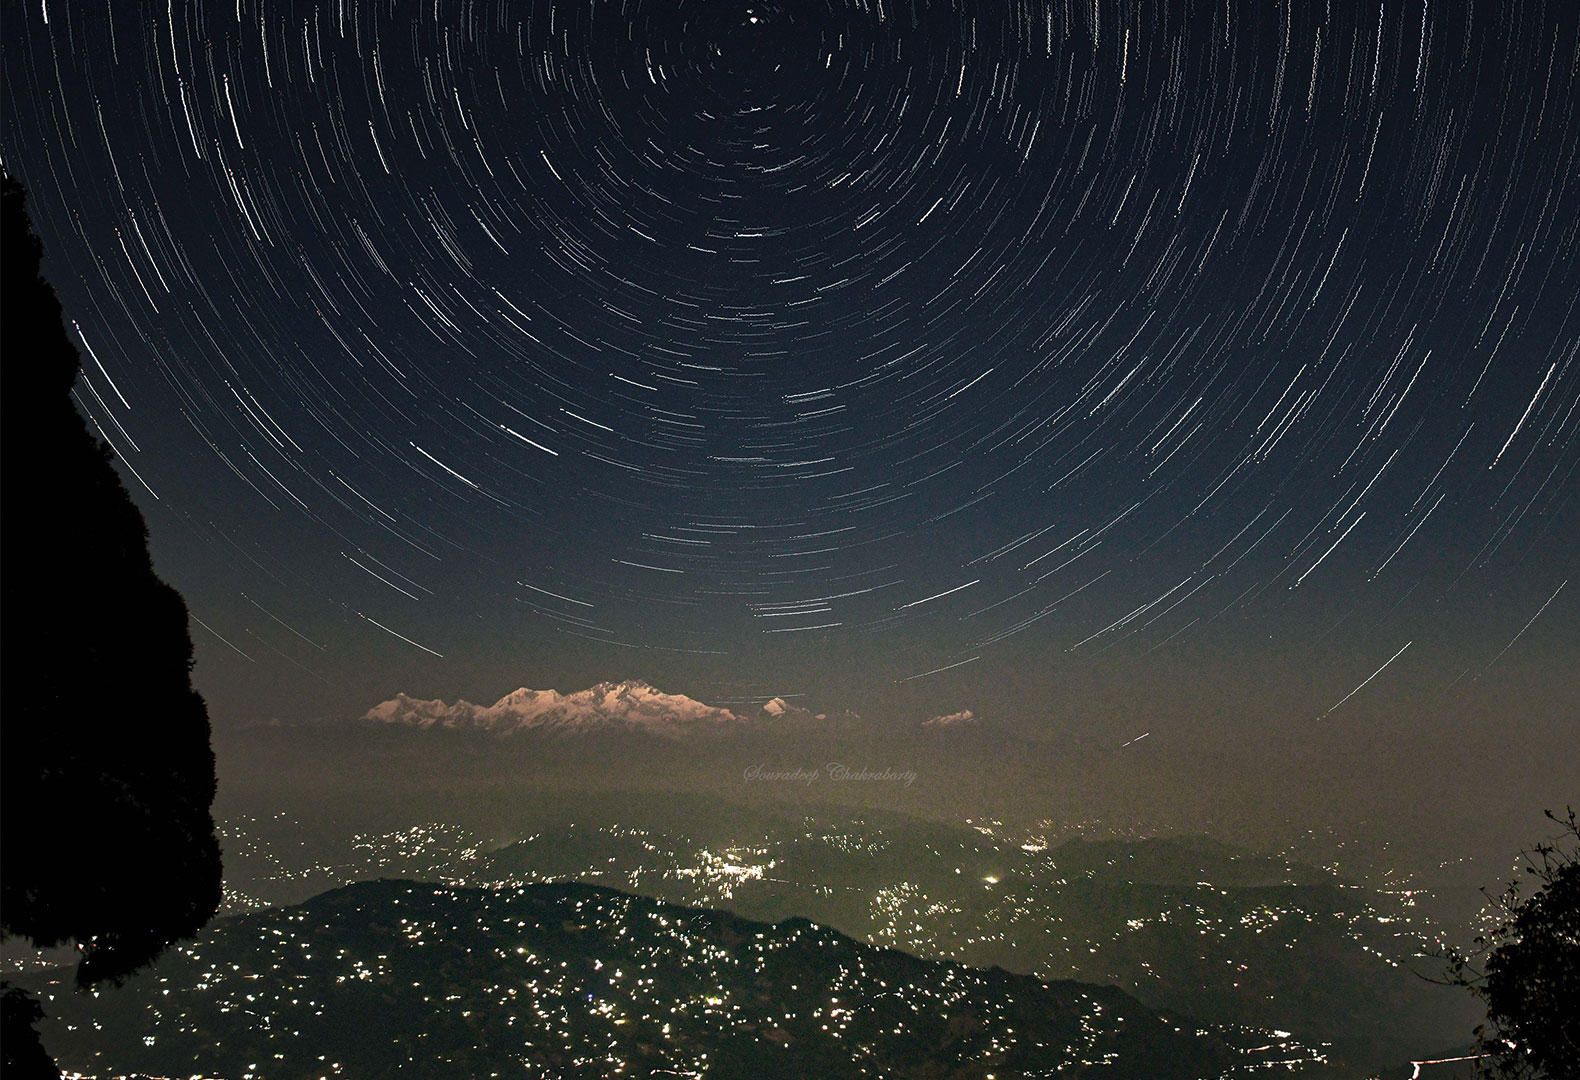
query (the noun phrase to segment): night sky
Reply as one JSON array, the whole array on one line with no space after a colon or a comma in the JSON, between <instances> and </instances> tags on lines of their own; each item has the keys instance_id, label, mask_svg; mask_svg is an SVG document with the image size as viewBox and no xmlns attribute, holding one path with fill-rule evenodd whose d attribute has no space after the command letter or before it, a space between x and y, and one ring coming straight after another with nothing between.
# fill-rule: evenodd
<instances>
[{"instance_id":1,"label":"night sky","mask_svg":"<svg viewBox=\"0 0 1580 1080\"><path fill-rule=\"evenodd\" d=\"M1580 10L1570 0L1250 2L515 2L4 3L4 168L21 179L84 366L77 397L149 520L156 566L189 600L202 689L217 725L352 716L394 693L488 701L520 685L574 691L603 679L639 678L720 706L784 698L889 719L971 708L1009 724L1117 740L1171 724L1217 738L1276 727L1285 743L1360 722L1411 749L1464 738L1444 717L1491 699L1515 743L1575 730L1580 520Z\"/></svg>"}]
</instances>

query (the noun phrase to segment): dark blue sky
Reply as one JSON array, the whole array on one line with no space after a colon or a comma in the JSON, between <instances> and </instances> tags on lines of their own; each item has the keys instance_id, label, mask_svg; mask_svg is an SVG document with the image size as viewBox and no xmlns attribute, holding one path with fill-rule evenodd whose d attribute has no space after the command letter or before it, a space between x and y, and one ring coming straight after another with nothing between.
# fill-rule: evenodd
<instances>
[{"instance_id":1,"label":"dark blue sky","mask_svg":"<svg viewBox=\"0 0 1580 1080\"><path fill-rule=\"evenodd\" d=\"M1221 738L1238 724L1299 725L1361 709L1431 746L1468 686L1503 680L1543 738L1576 713L1576 466L1580 459L1580 130L1576 9L1571 3L741 3L80 5L5 3L3 162L23 183L85 365L78 402L115 449L151 527L157 567L189 598L203 688L218 724L351 715L396 692L487 700L519 685L568 689L630 676L722 705L782 695L877 716L965 708L1116 733L1172 717Z\"/></svg>"}]
</instances>

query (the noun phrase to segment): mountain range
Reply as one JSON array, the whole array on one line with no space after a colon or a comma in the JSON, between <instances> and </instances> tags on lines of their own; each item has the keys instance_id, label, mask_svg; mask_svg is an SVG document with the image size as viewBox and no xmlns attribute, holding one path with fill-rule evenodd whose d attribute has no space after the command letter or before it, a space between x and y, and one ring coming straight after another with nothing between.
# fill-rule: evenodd
<instances>
[{"instance_id":1,"label":"mountain range","mask_svg":"<svg viewBox=\"0 0 1580 1080\"><path fill-rule=\"evenodd\" d=\"M332 850L282 822L230 821L223 829L234 904L295 902L330 886L381 876L415 877L454 885L507 887L574 880L771 923L801 915L865 942L932 958L1058 979L1115 984L1151 1007L1190 1014L1206 1022L1282 1030L1356 1068L1374 1069L1458 1051L1477 1019L1469 996L1420 978L1431 962L1416 958L1431 927L1420 922L1410 898L1366 888L1321 869L1191 836L1084 840L870 813L859 816L785 812L679 798L641 801L585 795L522 819L514 843L487 842L465 829L432 823L381 834L358 833L351 846Z\"/></svg>"},{"instance_id":2,"label":"mountain range","mask_svg":"<svg viewBox=\"0 0 1580 1080\"><path fill-rule=\"evenodd\" d=\"M436 699L419 699L400 693L366 711L363 721L414 727L476 730L500 734L527 732L568 735L626 731L671 738L749 730L767 732L796 730L811 724L837 724L859 719L853 712L815 713L775 697L756 708L739 712L706 704L686 696L666 693L641 680L600 683L585 690L564 694L554 690L517 689L487 707L461 699L452 704Z\"/></svg>"},{"instance_id":3,"label":"mountain range","mask_svg":"<svg viewBox=\"0 0 1580 1080\"><path fill-rule=\"evenodd\" d=\"M1279 1034L1249 1029L1213 1029L1147 1008L1120 989L970 968L864 944L800 918L765 924L576 883L483 889L384 880L339 889L302 904L221 920L120 988L76 995L67 975L32 981L45 1002L47 1043L66 1069L279 1080L524 1075L576 1080L625 1076L707 1076L716 1080L839 1080L862 1078L985 1080L1095 1074L1119 1080L1193 1080L1318 1061L1320 1055Z\"/></svg>"}]
</instances>

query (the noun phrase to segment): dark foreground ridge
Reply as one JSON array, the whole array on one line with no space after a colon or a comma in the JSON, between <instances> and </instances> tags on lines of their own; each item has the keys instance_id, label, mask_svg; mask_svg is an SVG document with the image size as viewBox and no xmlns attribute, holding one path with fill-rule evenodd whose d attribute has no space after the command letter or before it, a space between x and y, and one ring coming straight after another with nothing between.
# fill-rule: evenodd
<instances>
[{"instance_id":1,"label":"dark foreground ridge","mask_svg":"<svg viewBox=\"0 0 1580 1080\"><path fill-rule=\"evenodd\" d=\"M969 1078L1085 1075L1160 1080L1224 1076L1277 1061L1310 1060L1311 1053L1264 1032L1201 1031L1193 1022L1161 1016L1116 988L975 969L866 945L800 918L764 924L578 884L479 889L385 880L341 888L296 907L269 909L222 921L118 990L72 995L65 980L42 988L52 1018L45 1036L64 1067L98 1073L131 1071L238 1078L529 1076L576 1078L664 1075L722 1078Z\"/></svg>"}]
</instances>

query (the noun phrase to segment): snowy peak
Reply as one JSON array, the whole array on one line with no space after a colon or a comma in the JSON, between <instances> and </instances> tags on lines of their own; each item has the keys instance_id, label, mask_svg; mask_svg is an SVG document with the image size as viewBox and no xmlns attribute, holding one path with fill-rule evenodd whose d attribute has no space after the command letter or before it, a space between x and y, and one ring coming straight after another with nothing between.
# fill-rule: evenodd
<instances>
[{"instance_id":1,"label":"snowy peak","mask_svg":"<svg viewBox=\"0 0 1580 1080\"><path fill-rule=\"evenodd\" d=\"M367 720L407 724L412 726L427 727L437 724L449 726L449 722L457 718L457 711L468 713L475 712L478 708L463 700L452 707L441 701L415 699L402 692L369 710L363 717Z\"/></svg>"},{"instance_id":2,"label":"snowy peak","mask_svg":"<svg viewBox=\"0 0 1580 1080\"><path fill-rule=\"evenodd\" d=\"M486 731L502 735L524 732L583 734L625 731L680 738L709 733L754 732L768 735L859 730L863 722L859 714L846 710L815 712L776 696L757 707L738 706L739 711L710 705L681 694L669 694L642 680L605 681L583 690L569 693L520 687L488 706L460 699L452 703L436 699L418 699L401 692L365 712L363 721L412 727ZM972 726L977 718L968 710L924 722L927 727Z\"/></svg>"},{"instance_id":3,"label":"snowy peak","mask_svg":"<svg viewBox=\"0 0 1580 1080\"><path fill-rule=\"evenodd\" d=\"M928 729L960 729L976 727L980 721L971 709L964 709L957 712L935 716L923 722L922 727Z\"/></svg>"},{"instance_id":4,"label":"snowy peak","mask_svg":"<svg viewBox=\"0 0 1580 1080\"><path fill-rule=\"evenodd\" d=\"M774 697L762 705L757 720L764 729L778 731L800 730L810 726L825 728L835 725L845 725L859 721L860 717L855 713L843 710L834 713L814 712L808 709L789 703L783 697Z\"/></svg>"},{"instance_id":5,"label":"snowy peak","mask_svg":"<svg viewBox=\"0 0 1580 1080\"><path fill-rule=\"evenodd\" d=\"M502 734L530 730L570 734L625 730L675 737L697 732L728 730L742 725L742 719L728 709L712 707L685 696L663 693L644 681L603 682L588 689L569 694L523 687L506 695L490 706L480 706L461 699L451 705L441 700L420 700L401 693L364 713L364 720L425 728L436 727L483 730Z\"/></svg>"}]
</instances>

